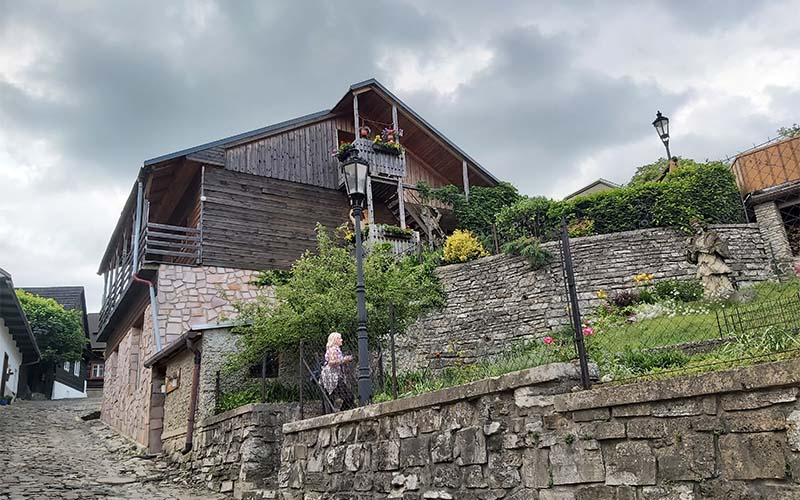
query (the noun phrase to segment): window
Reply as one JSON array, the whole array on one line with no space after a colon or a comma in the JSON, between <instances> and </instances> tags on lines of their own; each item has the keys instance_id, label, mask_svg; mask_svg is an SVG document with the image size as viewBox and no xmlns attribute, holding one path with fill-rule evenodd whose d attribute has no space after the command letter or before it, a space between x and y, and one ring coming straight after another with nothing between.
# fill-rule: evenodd
<instances>
[{"instance_id":1,"label":"window","mask_svg":"<svg viewBox=\"0 0 800 500\"><path fill-rule=\"evenodd\" d=\"M70 367L71 363L69 361L65 361L63 365L63 370L69 372L71 368Z\"/></svg>"},{"instance_id":2,"label":"window","mask_svg":"<svg viewBox=\"0 0 800 500\"><path fill-rule=\"evenodd\" d=\"M102 379L104 376L104 364L102 363L93 363L91 369L91 378L96 379Z\"/></svg>"},{"instance_id":3,"label":"window","mask_svg":"<svg viewBox=\"0 0 800 500\"><path fill-rule=\"evenodd\" d=\"M72 372L74 376L79 377L80 375L80 361L75 361L77 362L73 362L73 368Z\"/></svg>"}]
</instances>

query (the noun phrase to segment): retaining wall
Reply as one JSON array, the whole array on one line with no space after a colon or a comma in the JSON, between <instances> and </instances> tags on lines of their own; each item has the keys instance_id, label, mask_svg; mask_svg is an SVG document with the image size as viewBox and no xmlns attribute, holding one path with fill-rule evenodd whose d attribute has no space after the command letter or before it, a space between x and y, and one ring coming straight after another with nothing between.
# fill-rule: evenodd
<instances>
[{"instance_id":1,"label":"retaining wall","mask_svg":"<svg viewBox=\"0 0 800 500\"><path fill-rule=\"evenodd\" d=\"M283 425L284 443L279 480L282 500L405 498L410 499L599 500L800 499L800 404L797 399L800 382L800 360L796 359L736 370L555 395L550 391L571 374L569 365L548 365L429 394Z\"/></svg>"},{"instance_id":2,"label":"retaining wall","mask_svg":"<svg viewBox=\"0 0 800 500\"><path fill-rule=\"evenodd\" d=\"M438 369L459 362L471 362L506 352L518 342L543 337L569 324L565 287L558 242L543 245L554 255L553 263L533 272L525 259L503 255L493 256L467 263L441 267L436 271L443 284L447 299L446 307L423 317L397 338L398 363L402 371L424 368ZM687 235L671 229L655 228L572 239L571 246L581 309L586 312L599 303L596 292L601 289L610 292L633 288L635 274L651 273L658 279L695 277L696 267L687 260ZM772 262L758 225L754 224L712 226L729 245L731 256L728 262L733 271L733 278L740 287L768 279L772 274Z\"/></svg>"}]
</instances>

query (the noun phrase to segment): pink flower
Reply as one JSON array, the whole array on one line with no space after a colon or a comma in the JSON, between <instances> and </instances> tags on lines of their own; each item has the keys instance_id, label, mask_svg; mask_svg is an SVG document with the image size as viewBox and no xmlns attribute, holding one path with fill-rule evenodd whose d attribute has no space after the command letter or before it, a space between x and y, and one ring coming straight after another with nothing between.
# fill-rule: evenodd
<instances>
[{"instance_id":1,"label":"pink flower","mask_svg":"<svg viewBox=\"0 0 800 500\"><path fill-rule=\"evenodd\" d=\"M553 343L554 341L554 339L552 337L548 336L543 339L543 341L544 343L549 345Z\"/></svg>"},{"instance_id":2,"label":"pink flower","mask_svg":"<svg viewBox=\"0 0 800 500\"><path fill-rule=\"evenodd\" d=\"M582 331L584 336L590 336L595 334L595 330L593 328L586 326Z\"/></svg>"}]
</instances>

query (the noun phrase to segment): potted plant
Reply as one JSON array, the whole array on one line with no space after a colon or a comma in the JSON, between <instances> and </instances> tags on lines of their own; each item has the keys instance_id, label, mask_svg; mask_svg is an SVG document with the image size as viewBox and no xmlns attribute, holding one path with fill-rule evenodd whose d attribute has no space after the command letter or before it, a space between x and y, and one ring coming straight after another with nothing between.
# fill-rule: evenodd
<instances>
[{"instance_id":1,"label":"potted plant","mask_svg":"<svg viewBox=\"0 0 800 500\"><path fill-rule=\"evenodd\" d=\"M337 158L341 162L346 162L349 158L356 150L355 146L349 142L343 142L338 149L333 151L333 156Z\"/></svg>"},{"instance_id":2,"label":"potted plant","mask_svg":"<svg viewBox=\"0 0 800 500\"><path fill-rule=\"evenodd\" d=\"M402 136L402 129L391 129L387 128L382 131L380 135L375 135L373 142L373 149L378 152L394 155L398 156L402 154L404 150L401 145L397 142L396 138Z\"/></svg>"}]
</instances>

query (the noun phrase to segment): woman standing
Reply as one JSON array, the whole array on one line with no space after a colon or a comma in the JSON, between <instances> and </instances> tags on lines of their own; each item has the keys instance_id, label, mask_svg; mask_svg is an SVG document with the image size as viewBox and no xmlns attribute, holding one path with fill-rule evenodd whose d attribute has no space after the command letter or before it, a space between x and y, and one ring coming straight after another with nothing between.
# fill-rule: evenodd
<instances>
[{"instance_id":1,"label":"woman standing","mask_svg":"<svg viewBox=\"0 0 800 500\"><path fill-rule=\"evenodd\" d=\"M324 365L321 372L321 381L324 388L336 405L336 400L341 398L341 403L338 408L340 410L348 409L353 407L353 396L347 385L344 374L344 366L353 360L353 355L344 356L341 350L341 346L343 342L341 334L337 332L332 332L329 336L327 341Z\"/></svg>"}]
</instances>

